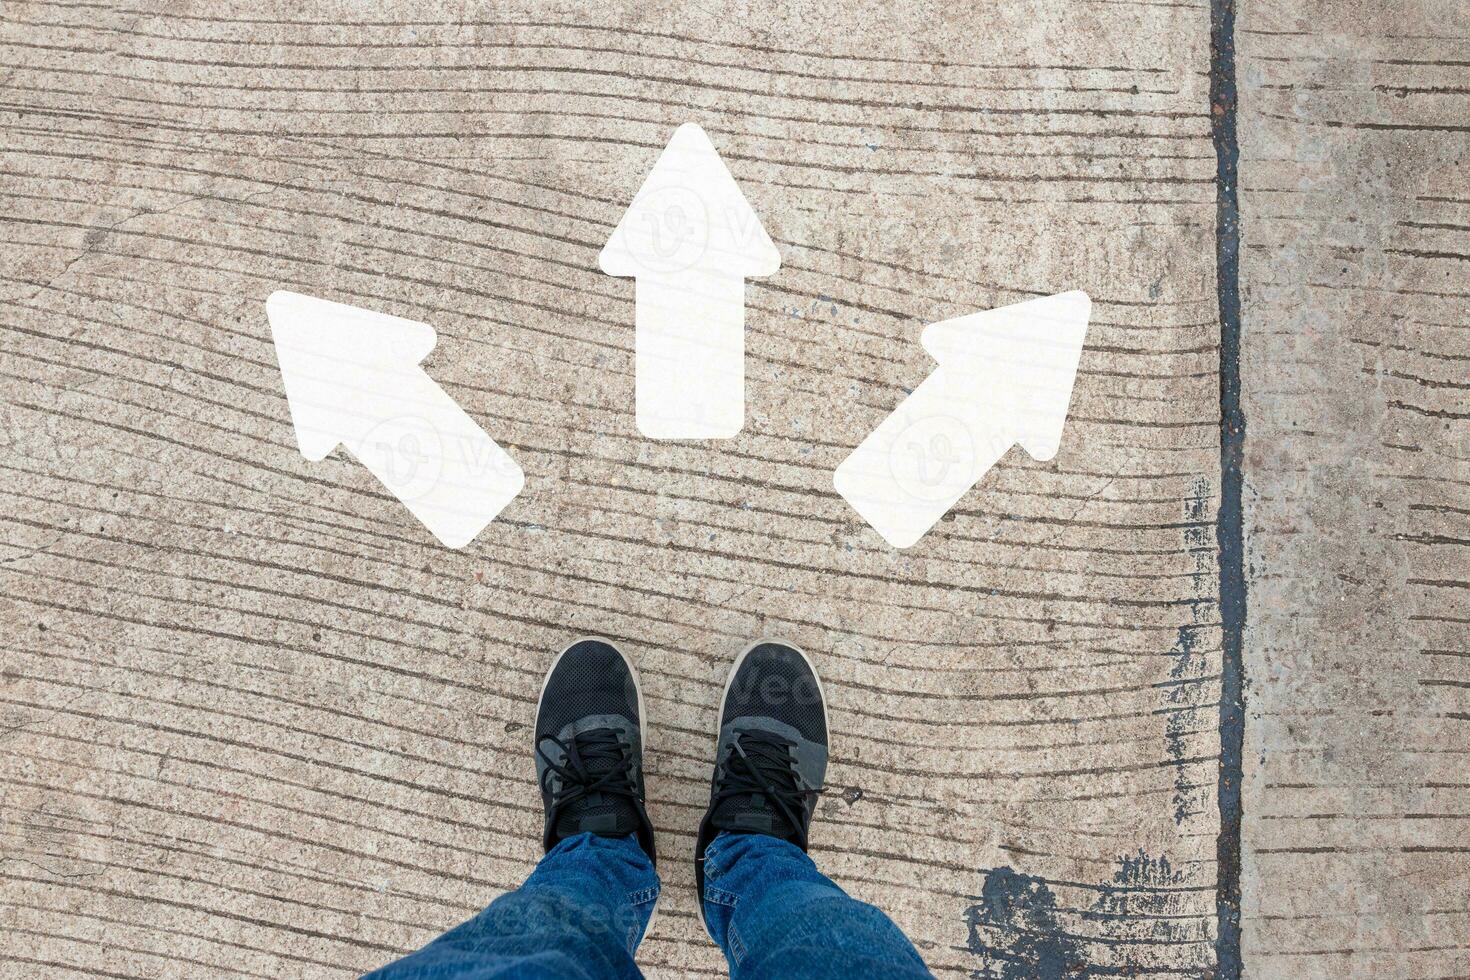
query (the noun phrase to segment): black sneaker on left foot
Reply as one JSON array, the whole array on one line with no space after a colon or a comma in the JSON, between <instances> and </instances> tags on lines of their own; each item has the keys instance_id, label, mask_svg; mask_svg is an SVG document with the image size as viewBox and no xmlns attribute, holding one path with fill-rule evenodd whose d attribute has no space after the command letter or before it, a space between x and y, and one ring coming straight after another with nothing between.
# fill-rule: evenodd
<instances>
[{"instance_id":1,"label":"black sneaker on left foot","mask_svg":"<svg viewBox=\"0 0 1470 980\"><path fill-rule=\"evenodd\" d=\"M634 834L650 861L656 862L653 828L646 812L642 757L645 711L636 670L617 648L606 641L588 638L573 643L554 660L541 691L534 734L535 758L545 813L544 846L549 851L562 840L585 832L611 838Z\"/></svg>"}]
</instances>

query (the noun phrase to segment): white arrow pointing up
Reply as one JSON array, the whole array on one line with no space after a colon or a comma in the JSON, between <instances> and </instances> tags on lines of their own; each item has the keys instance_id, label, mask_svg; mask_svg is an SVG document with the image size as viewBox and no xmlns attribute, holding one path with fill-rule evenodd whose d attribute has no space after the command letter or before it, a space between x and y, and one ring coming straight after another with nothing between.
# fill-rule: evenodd
<instances>
[{"instance_id":1,"label":"white arrow pointing up","mask_svg":"<svg viewBox=\"0 0 1470 980\"><path fill-rule=\"evenodd\" d=\"M1090 300L1084 292L1073 291L931 324L922 334L921 343L940 365L837 469L833 481L838 492L894 547L906 548L919 540L1016 443L1039 461L1050 460L1058 451L1090 314Z\"/></svg>"},{"instance_id":2,"label":"white arrow pointing up","mask_svg":"<svg viewBox=\"0 0 1470 980\"><path fill-rule=\"evenodd\" d=\"M436 332L427 324L280 290L267 298L267 313L300 448L307 460L320 461L342 443L446 546L459 549L470 542L524 486L523 470L418 365L436 344Z\"/></svg>"},{"instance_id":3,"label":"white arrow pointing up","mask_svg":"<svg viewBox=\"0 0 1470 980\"><path fill-rule=\"evenodd\" d=\"M706 134L697 124L679 126L600 255L599 266L606 274L635 278L636 423L644 436L667 439L730 438L739 432L744 423L744 278L771 275L779 268L780 256Z\"/></svg>"}]
</instances>

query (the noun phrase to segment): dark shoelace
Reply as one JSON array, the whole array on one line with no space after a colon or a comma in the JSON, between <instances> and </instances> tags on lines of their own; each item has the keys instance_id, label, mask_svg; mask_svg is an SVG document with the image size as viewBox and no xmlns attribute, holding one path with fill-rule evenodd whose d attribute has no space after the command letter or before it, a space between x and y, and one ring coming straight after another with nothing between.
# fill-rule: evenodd
<instances>
[{"instance_id":1,"label":"dark shoelace","mask_svg":"<svg viewBox=\"0 0 1470 980\"><path fill-rule=\"evenodd\" d=\"M769 732L755 730L740 732L727 753L724 765L725 773L711 807L716 810L727 800L743 795L762 794L787 822L791 833L802 834L806 802L818 794L818 790L803 788L793 764L794 742Z\"/></svg>"},{"instance_id":2,"label":"dark shoelace","mask_svg":"<svg viewBox=\"0 0 1470 980\"><path fill-rule=\"evenodd\" d=\"M546 736L536 747L537 754L545 761L547 768L543 773L542 788L549 791L548 781L554 775L560 778L562 786L553 796L552 809L558 812L573 804L597 794L620 796L636 801L637 795L632 779L632 756L614 729L600 728L574 734L568 743L554 736ZM566 755L565 761L560 763L547 754L541 745L551 742Z\"/></svg>"}]
</instances>

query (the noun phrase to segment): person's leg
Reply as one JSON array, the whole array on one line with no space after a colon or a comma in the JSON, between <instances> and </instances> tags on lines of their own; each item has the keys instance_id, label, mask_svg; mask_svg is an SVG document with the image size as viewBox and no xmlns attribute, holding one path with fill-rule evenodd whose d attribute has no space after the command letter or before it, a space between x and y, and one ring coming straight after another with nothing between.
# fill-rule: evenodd
<instances>
[{"instance_id":1,"label":"person's leg","mask_svg":"<svg viewBox=\"0 0 1470 980\"><path fill-rule=\"evenodd\" d=\"M641 976L632 956L649 924L659 891L652 824L645 813L641 750L646 712L633 666L609 643L592 639L575 642L553 661L538 702L533 744L545 815L543 842L547 854L521 888L497 899L485 910L422 949L370 975L377 980L513 980L565 977L584 980Z\"/></svg>"},{"instance_id":2,"label":"person's leg","mask_svg":"<svg viewBox=\"0 0 1470 980\"><path fill-rule=\"evenodd\" d=\"M767 641L749 647L734 664L721 704L716 761L709 806L696 843L696 882L706 929L725 952L734 980L798 977L808 980L851 980L856 977L930 977L915 948L893 922L875 907L856 901L819 872L806 853L810 823L825 777L828 755L828 730L825 701L815 670L804 653L789 644Z\"/></svg>"},{"instance_id":3,"label":"person's leg","mask_svg":"<svg viewBox=\"0 0 1470 980\"><path fill-rule=\"evenodd\" d=\"M423 948L367 976L372 980L519 980L565 978L580 980L641 977L633 956L649 922L659 891L659 879L650 861L634 837L605 838L585 833L562 840L546 855L520 888L499 897L478 915L441 936Z\"/></svg>"},{"instance_id":4,"label":"person's leg","mask_svg":"<svg viewBox=\"0 0 1470 980\"><path fill-rule=\"evenodd\" d=\"M726 954L733 980L797 977L807 980L854 980L861 977L930 977L923 961L902 931L880 909L852 898L818 871L810 857L794 844L765 834L721 834L706 848L703 911L708 931Z\"/></svg>"}]
</instances>

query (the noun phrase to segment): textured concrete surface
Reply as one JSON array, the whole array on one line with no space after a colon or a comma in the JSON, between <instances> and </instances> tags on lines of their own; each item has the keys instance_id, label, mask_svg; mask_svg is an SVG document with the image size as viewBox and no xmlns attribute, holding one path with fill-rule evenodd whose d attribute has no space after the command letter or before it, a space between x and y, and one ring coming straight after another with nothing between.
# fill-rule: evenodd
<instances>
[{"instance_id":1,"label":"textured concrete surface","mask_svg":"<svg viewBox=\"0 0 1470 980\"><path fill-rule=\"evenodd\" d=\"M1217 970L1217 855L1222 656L1217 557L1221 376L1209 3L1136 0L985 4L534 4L0 3L0 638L0 975L349 976L424 942L520 880L536 860L539 813L525 733L549 655L580 632L613 635L640 663L653 720L648 762L668 899L639 957L651 975L721 975L723 966L695 917L689 859L708 774L715 698L733 652L760 633L787 634L815 653L833 703L835 762L813 837L818 860L844 887L890 911L939 974L956 976L1211 975ZM1241 10L1240 54L1249 627L1243 898L1247 974L1452 976L1466 973L1466 596L1465 75L1470 31L1454 5L1251 4ZM600 275L595 256L673 127L689 120L709 131L784 255L781 272L748 288L748 427L731 442L672 444L641 439L633 423L632 283ZM1095 315L1060 456L1040 465L1016 449L916 548L893 552L831 490L835 465L932 367L917 338L930 321L1072 287L1092 294ZM527 470L527 489L467 550L444 550L349 457L309 465L296 450L263 305L280 287L431 322L441 338L425 367Z\"/></svg>"},{"instance_id":2,"label":"textured concrete surface","mask_svg":"<svg viewBox=\"0 0 1470 980\"><path fill-rule=\"evenodd\" d=\"M1470 975L1470 778L1465 767L1470 738L1470 318L1470 9L1460 2L1248 4L1239 22L1244 331L1249 629L1246 636L1248 699L1243 887L1244 950L1249 973L1263 977L1449 977Z\"/></svg>"}]
</instances>

